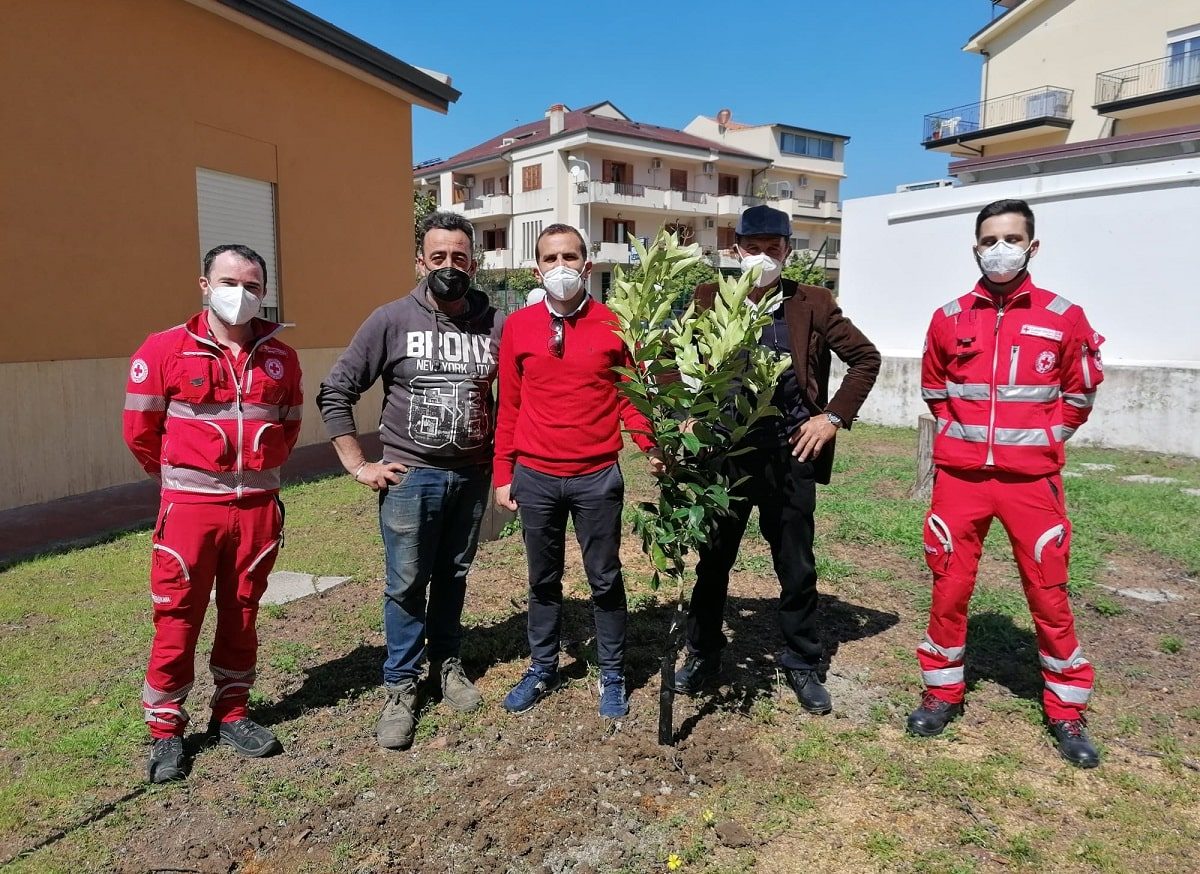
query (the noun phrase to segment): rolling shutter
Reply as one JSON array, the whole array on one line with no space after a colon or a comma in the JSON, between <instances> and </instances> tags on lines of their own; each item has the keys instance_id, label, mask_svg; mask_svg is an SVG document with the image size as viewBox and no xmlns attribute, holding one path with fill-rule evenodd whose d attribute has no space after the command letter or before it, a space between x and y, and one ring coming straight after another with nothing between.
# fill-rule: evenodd
<instances>
[{"instance_id":1,"label":"rolling shutter","mask_svg":"<svg viewBox=\"0 0 1200 874\"><path fill-rule=\"evenodd\" d=\"M264 317L279 319L279 272L276 248L275 201L274 184L201 168L196 168L200 258L217 245L233 243L247 245L262 256L267 266L267 287L264 303Z\"/></svg>"}]
</instances>

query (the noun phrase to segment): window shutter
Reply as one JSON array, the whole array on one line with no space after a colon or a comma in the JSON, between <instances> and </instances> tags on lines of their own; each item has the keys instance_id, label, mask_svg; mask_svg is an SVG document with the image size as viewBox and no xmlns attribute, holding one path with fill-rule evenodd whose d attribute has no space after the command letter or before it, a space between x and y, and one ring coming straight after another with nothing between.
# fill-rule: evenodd
<instances>
[{"instance_id":1,"label":"window shutter","mask_svg":"<svg viewBox=\"0 0 1200 874\"><path fill-rule=\"evenodd\" d=\"M273 317L278 319L279 297L279 271L277 258L274 184L201 168L196 169L200 259L215 246L232 243L247 245L262 256L267 266L267 287L263 307L276 311Z\"/></svg>"}]
</instances>

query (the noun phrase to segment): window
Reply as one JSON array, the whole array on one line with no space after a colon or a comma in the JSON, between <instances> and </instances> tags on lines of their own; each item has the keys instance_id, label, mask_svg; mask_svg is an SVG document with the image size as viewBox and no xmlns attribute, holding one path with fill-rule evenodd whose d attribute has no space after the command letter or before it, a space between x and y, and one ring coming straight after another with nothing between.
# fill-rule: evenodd
<instances>
[{"instance_id":1,"label":"window","mask_svg":"<svg viewBox=\"0 0 1200 874\"><path fill-rule=\"evenodd\" d=\"M731 174L719 174L718 179L718 195L737 195L739 192L739 181L738 176Z\"/></svg>"},{"instance_id":2,"label":"window","mask_svg":"<svg viewBox=\"0 0 1200 874\"><path fill-rule=\"evenodd\" d=\"M542 220L522 222L522 261L536 261L536 241L541 232L543 225Z\"/></svg>"},{"instance_id":3,"label":"window","mask_svg":"<svg viewBox=\"0 0 1200 874\"><path fill-rule=\"evenodd\" d=\"M635 231L634 222L621 219L603 219L603 242L628 244L630 235L634 235Z\"/></svg>"},{"instance_id":4,"label":"window","mask_svg":"<svg viewBox=\"0 0 1200 874\"><path fill-rule=\"evenodd\" d=\"M678 191L687 191L687 171L682 169L671 169L669 185L671 190Z\"/></svg>"},{"instance_id":5,"label":"window","mask_svg":"<svg viewBox=\"0 0 1200 874\"><path fill-rule=\"evenodd\" d=\"M801 251L810 249L810 239L807 237L792 237L790 240L790 246L793 251Z\"/></svg>"},{"instance_id":6,"label":"window","mask_svg":"<svg viewBox=\"0 0 1200 874\"><path fill-rule=\"evenodd\" d=\"M780 150L784 153L829 159L834 159L834 141L828 138L788 133L780 133Z\"/></svg>"},{"instance_id":7,"label":"window","mask_svg":"<svg viewBox=\"0 0 1200 874\"><path fill-rule=\"evenodd\" d=\"M840 253L840 237L834 236L827 237L825 248L825 254L832 258L834 257L838 257Z\"/></svg>"},{"instance_id":8,"label":"window","mask_svg":"<svg viewBox=\"0 0 1200 874\"><path fill-rule=\"evenodd\" d=\"M502 195L508 195L510 192L510 184L508 175L499 177L499 193Z\"/></svg>"},{"instance_id":9,"label":"window","mask_svg":"<svg viewBox=\"0 0 1200 874\"><path fill-rule=\"evenodd\" d=\"M1200 25L1168 34L1168 63L1166 87L1170 89L1190 86L1200 84Z\"/></svg>"},{"instance_id":10,"label":"window","mask_svg":"<svg viewBox=\"0 0 1200 874\"><path fill-rule=\"evenodd\" d=\"M824 203L827 199L827 190L815 189L813 193L813 201L814 205L819 205Z\"/></svg>"},{"instance_id":11,"label":"window","mask_svg":"<svg viewBox=\"0 0 1200 874\"><path fill-rule=\"evenodd\" d=\"M507 233L505 228L497 229L485 230L483 233L483 248L488 251L507 249Z\"/></svg>"},{"instance_id":12,"label":"window","mask_svg":"<svg viewBox=\"0 0 1200 874\"><path fill-rule=\"evenodd\" d=\"M485 178L482 183L482 192L484 196L490 196L495 194L496 181L495 178Z\"/></svg>"},{"instance_id":13,"label":"window","mask_svg":"<svg viewBox=\"0 0 1200 874\"><path fill-rule=\"evenodd\" d=\"M537 190L542 188L541 164L525 166L522 170L522 192Z\"/></svg>"},{"instance_id":14,"label":"window","mask_svg":"<svg viewBox=\"0 0 1200 874\"><path fill-rule=\"evenodd\" d=\"M627 163L609 160L603 160L602 167L602 181L608 183L616 183L621 184L633 182L633 170L631 165Z\"/></svg>"},{"instance_id":15,"label":"window","mask_svg":"<svg viewBox=\"0 0 1200 874\"><path fill-rule=\"evenodd\" d=\"M272 183L228 174L197 167L196 175L200 262L207 252L219 245L233 243L247 245L263 257L267 267L267 285L262 314L266 318L277 322L280 318L279 279L276 240L275 187Z\"/></svg>"},{"instance_id":16,"label":"window","mask_svg":"<svg viewBox=\"0 0 1200 874\"><path fill-rule=\"evenodd\" d=\"M717 229L717 245L719 249L732 249L736 244L735 228L731 227L721 227Z\"/></svg>"},{"instance_id":17,"label":"window","mask_svg":"<svg viewBox=\"0 0 1200 874\"><path fill-rule=\"evenodd\" d=\"M612 273L609 271L601 271L600 276L600 299L602 303L607 300L608 294L611 287L612 277Z\"/></svg>"},{"instance_id":18,"label":"window","mask_svg":"<svg viewBox=\"0 0 1200 874\"><path fill-rule=\"evenodd\" d=\"M456 204L465 203L468 199L469 189L462 185L456 183L453 187L453 203Z\"/></svg>"}]
</instances>

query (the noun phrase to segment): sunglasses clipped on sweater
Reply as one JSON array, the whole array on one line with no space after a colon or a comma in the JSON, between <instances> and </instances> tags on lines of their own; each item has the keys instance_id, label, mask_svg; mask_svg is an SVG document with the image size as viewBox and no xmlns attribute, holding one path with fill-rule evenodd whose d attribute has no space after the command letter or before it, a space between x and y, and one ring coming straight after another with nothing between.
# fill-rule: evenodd
<instances>
[{"instance_id":1,"label":"sunglasses clipped on sweater","mask_svg":"<svg viewBox=\"0 0 1200 874\"><path fill-rule=\"evenodd\" d=\"M551 330L547 345L548 352L555 357L562 358L564 349L565 320L562 316L551 315Z\"/></svg>"}]
</instances>

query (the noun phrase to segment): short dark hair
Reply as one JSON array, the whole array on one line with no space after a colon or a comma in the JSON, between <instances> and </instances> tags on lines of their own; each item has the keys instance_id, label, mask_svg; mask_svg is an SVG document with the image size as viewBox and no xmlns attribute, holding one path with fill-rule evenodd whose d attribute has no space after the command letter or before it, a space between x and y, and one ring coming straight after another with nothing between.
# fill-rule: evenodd
<instances>
[{"instance_id":1,"label":"short dark hair","mask_svg":"<svg viewBox=\"0 0 1200 874\"><path fill-rule=\"evenodd\" d=\"M420 249L423 254L424 239L431 230L442 230L463 232L467 237L470 245L473 250L475 238L473 226L470 221L458 213L447 211L435 211L427 215L422 221L419 229Z\"/></svg>"},{"instance_id":2,"label":"short dark hair","mask_svg":"<svg viewBox=\"0 0 1200 874\"><path fill-rule=\"evenodd\" d=\"M553 223L540 232L535 243L535 259L540 258L540 240L546 236L555 235L570 234L575 236L579 242L581 257L586 261L588 257L587 244L581 232L576 228L570 225L563 223Z\"/></svg>"},{"instance_id":3,"label":"short dark hair","mask_svg":"<svg viewBox=\"0 0 1200 874\"><path fill-rule=\"evenodd\" d=\"M209 279L213 262L221 253L232 252L245 260L256 263L262 271L264 287L267 281L267 267L264 258L251 248L243 244L222 244L213 248L204 255L203 262L203 276Z\"/></svg>"},{"instance_id":4,"label":"short dark hair","mask_svg":"<svg viewBox=\"0 0 1200 874\"><path fill-rule=\"evenodd\" d=\"M1022 215L1026 223L1027 234L1032 241L1035 236L1035 221L1033 211L1025 201L1018 199L1001 199L993 202L984 207L977 216L975 226L975 235L978 240L982 225L987 219L1005 214L1014 213Z\"/></svg>"}]
</instances>

